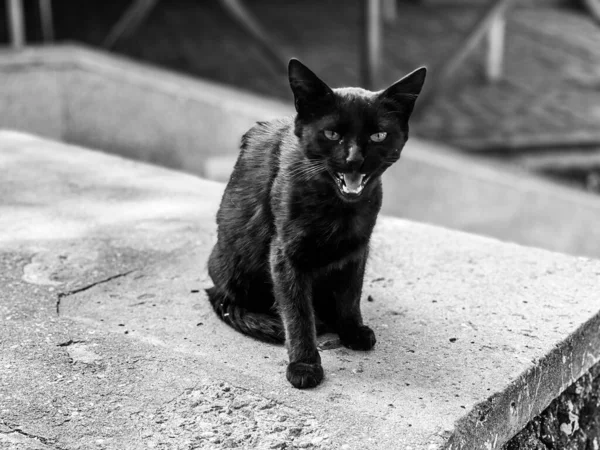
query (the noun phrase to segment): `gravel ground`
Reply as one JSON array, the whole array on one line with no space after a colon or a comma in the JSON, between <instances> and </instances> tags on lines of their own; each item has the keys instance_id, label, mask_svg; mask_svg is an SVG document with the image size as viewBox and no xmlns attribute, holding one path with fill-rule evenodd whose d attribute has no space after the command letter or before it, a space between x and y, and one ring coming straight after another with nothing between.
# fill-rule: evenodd
<instances>
[{"instance_id":1,"label":"gravel ground","mask_svg":"<svg viewBox=\"0 0 600 450\"><path fill-rule=\"evenodd\" d=\"M223 382L200 386L188 390L147 417L148 422L159 425L159 432L154 425L141 433L148 448L166 449L171 447L172 438L181 435L195 435L193 439L178 445L177 449L292 449L300 448L328 449L328 436L322 433L318 424L314 417L306 415L270 400Z\"/></svg>"}]
</instances>

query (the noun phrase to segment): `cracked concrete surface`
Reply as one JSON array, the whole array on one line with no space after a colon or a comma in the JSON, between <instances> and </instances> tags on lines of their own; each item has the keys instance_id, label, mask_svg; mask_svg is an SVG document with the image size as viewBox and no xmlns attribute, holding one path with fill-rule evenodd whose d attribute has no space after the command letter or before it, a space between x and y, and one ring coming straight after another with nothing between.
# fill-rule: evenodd
<instances>
[{"instance_id":1,"label":"cracked concrete surface","mask_svg":"<svg viewBox=\"0 0 600 450\"><path fill-rule=\"evenodd\" d=\"M60 316L60 304L62 299L71 295L83 292L96 286L100 284L109 282L115 279L126 276L134 272L136 270L128 270L128 271L121 273L116 274L84 286L65 292L60 292L57 294L56 309L56 313Z\"/></svg>"},{"instance_id":2,"label":"cracked concrete surface","mask_svg":"<svg viewBox=\"0 0 600 450\"><path fill-rule=\"evenodd\" d=\"M0 136L0 318L0 419L22 434L1 425L0 447L81 449L196 448L436 449L497 449L599 359L598 280L600 262L538 250L390 218L380 218L365 282L364 315L379 336L375 352L359 353L332 345L321 353L327 375L322 387L309 391L293 390L285 379L286 353L282 347L258 343L227 328L211 312L202 289L210 283L204 266L215 234L214 215L224 186L187 175L86 150L3 131ZM60 315L55 314L58 293L70 294L61 296Z\"/></svg>"},{"instance_id":3,"label":"cracked concrete surface","mask_svg":"<svg viewBox=\"0 0 600 450\"><path fill-rule=\"evenodd\" d=\"M30 448L40 448L44 449L49 448L53 448L58 449L59 447L52 446L52 442L48 439L42 436L39 436L28 433L20 429L15 425L2 420L0 423L0 434L5 435L4 441L9 444L18 445L16 444L26 445ZM31 442L32 439L35 442Z\"/></svg>"}]
</instances>

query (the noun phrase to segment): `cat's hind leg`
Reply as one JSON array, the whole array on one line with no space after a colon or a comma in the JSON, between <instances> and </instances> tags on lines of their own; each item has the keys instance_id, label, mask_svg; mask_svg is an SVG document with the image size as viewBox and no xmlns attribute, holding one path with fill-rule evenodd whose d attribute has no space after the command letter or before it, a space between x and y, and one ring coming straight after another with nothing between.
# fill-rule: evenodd
<instances>
[{"instance_id":1,"label":"cat's hind leg","mask_svg":"<svg viewBox=\"0 0 600 450\"><path fill-rule=\"evenodd\" d=\"M364 325L360 308L360 303L366 259L366 253L362 258L350 261L340 268L332 269L318 279L315 283L313 290L313 299L317 315L338 334L343 345L354 350L371 350L376 342L375 334L369 326Z\"/></svg>"}]
</instances>

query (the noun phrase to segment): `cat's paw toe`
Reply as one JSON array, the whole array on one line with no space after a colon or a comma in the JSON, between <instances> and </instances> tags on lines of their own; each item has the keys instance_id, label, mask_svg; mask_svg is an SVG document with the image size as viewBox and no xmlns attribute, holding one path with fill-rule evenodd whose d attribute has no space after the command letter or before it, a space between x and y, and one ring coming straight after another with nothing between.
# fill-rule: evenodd
<instances>
[{"instance_id":1,"label":"cat's paw toe","mask_svg":"<svg viewBox=\"0 0 600 450\"><path fill-rule=\"evenodd\" d=\"M347 347L354 350L369 350L373 348L376 342L376 338L372 329L367 326L362 325L346 333L341 334L340 337L342 344Z\"/></svg>"},{"instance_id":2,"label":"cat's paw toe","mask_svg":"<svg viewBox=\"0 0 600 450\"><path fill-rule=\"evenodd\" d=\"M312 363L295 362L288 365L286 375L289 382L295 387L301 389L316 387L322 380L324 376L322 365L319 363L310 364Z\"/></svg>"}]
</instances>

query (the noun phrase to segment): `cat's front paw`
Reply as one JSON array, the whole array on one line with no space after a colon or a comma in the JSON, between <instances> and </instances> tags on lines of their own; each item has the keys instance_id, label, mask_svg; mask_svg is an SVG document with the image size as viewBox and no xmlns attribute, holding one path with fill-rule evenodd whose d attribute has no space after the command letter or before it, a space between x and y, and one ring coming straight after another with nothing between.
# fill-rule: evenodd
<instances>
[{"instance_id":1,"label":"cat's front paw","mask_svg":"<svg viewBox=\"0 0 600 450\"><path fill-rule=\"evenodd\" d=\"M322 365L319 363L313 363L293 362L288 365L286 375L289 382L296 388L302 389L315 387L321 382L324 376Z\"/></svg>"},{"instance_id":2,"label":"cat's front paw","mask_svg":"<svg viewBox=\"0 0 600 450\"><path fill-rule=\"evenodd\" d=\"M343 345L354 350L371 350L376 342L376 338L372 329L364 325L359 326L359 327L340 333L340 339Z\"/></svg>"}]
</instances>

